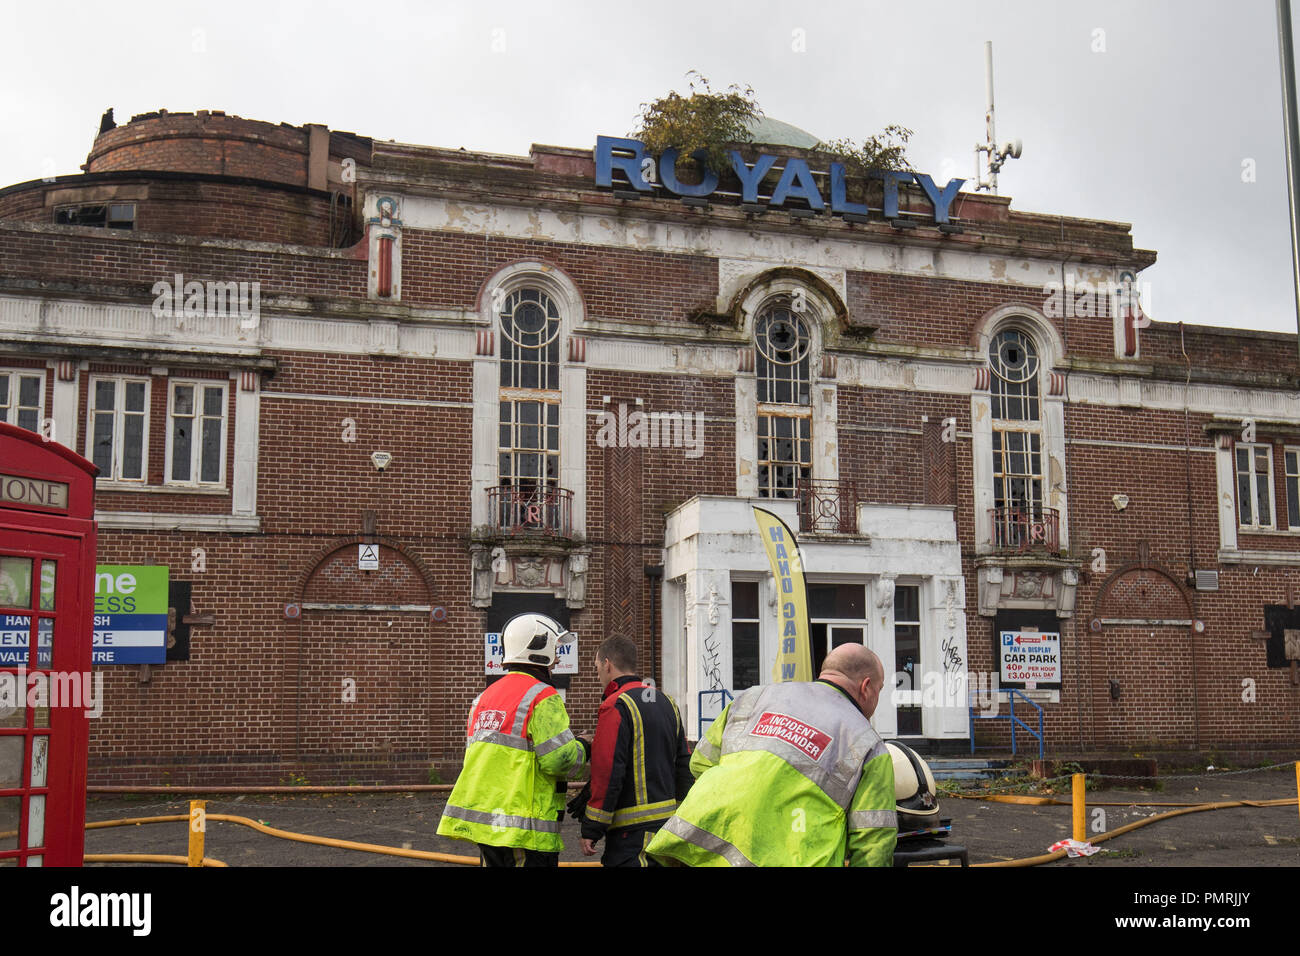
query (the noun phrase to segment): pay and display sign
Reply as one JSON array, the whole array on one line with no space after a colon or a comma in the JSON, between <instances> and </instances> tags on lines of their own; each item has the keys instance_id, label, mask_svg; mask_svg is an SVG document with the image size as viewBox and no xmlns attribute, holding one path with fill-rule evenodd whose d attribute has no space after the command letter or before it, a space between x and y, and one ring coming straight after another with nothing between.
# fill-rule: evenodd
<instances>
[{"instance_id":1,"label":"pay and display sign","mask_svg":"<svg viewBox=\"0 0 1300 956\"><path fill-rule=\"evenodd\" d=\"M1011 631L1005 630L1000 632L1001 683L1005 685L1022 685L1027 689L1035 689L1040 684L1059 685L1061 680L1060 632L1043 632L1028 630Z\"/></svg>"},{"instance_id":2,"label":"pay and display sign","mask_svg":"<svg viewBox=\"0 0 1300 956\"><path fill-rule=\"evenodd\" d=\"M505 674L505 668L503 664L504 653L500 632L488 632L484 634L485 666L485 674L489 676ZM578 673L577 656L577 642L576 638L567 643L557 644L557 661L552 673L558 675L568 674L573 675Z\"/></svg>"}]
</instances>

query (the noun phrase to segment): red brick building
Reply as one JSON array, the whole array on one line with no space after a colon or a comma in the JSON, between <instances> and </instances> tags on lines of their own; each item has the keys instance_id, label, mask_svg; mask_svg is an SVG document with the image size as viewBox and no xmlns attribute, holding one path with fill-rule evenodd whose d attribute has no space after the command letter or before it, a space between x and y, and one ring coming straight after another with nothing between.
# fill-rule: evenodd
<instances>
[{"instance_id":1,"label":"red brick building","mask_svg":"<svg viewBox=\"0 0 1300 956\"><path fill-rule=\"evenodd\" d=\"M733 176L703 199L623 179L599 186L593 150L537 146L524 158L382 142L313 125L298 128L205 113L141 115L99 134L81 174L0 189L0 414L96 460L100 563L168 566L177 619L167 664L104 667L106 699L91 740L90 782L422 781L434 765L447 780L459 767L464 713L485 682L485 637L518 610L538 609L566 619L579 636L577 674L562 679L576 724L595 725L594 646L619 631L641 638L646 666L682 704L693 735L729 692L769 679L777 644L775 594L749 506L772 507L801 535L817 657L840 641L866 641L897 672L875 718L880 731L951 751L969 746L969 704L1007 714L1006 693L980 696L1002 655L1001 633L1060 633L1043 678L1016 698L1019 716L1043 707L1048 751L1295 751L1300 700L1283 633L1300 622L1287 606L1300 564L1300 383L1294 336L1140 321L1111 290L1155 261L1121 224L1017 212L1006 198L960 193L941 217L923 185L901 183L893 212L882 182L849 180L847 197L871 212L837 216L806 199L769 202L786 169L804 161L819 192L831 196L827 157L779 144L761 147L777 159L750 202ZM978 743L1004 746L1007 722L976 724ZM359 568L360 544L375 545L377 569Z\"/></svg>"}]
</instances>

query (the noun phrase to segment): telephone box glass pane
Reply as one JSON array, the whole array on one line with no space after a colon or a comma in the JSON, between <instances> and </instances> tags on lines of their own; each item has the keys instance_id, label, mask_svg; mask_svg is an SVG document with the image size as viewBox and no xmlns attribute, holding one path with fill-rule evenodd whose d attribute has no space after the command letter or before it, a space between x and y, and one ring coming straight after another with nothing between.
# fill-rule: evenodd
<instances>
[{"instance_id":1,"label":"telephone box glass pane","mask_svg":"<svg viewBox=\"0 0 1300 956\"><path fill-rule=\"evenodd\" d=\"M0 867L17 867L18 861L16 857L12 857L8 858L0 858Z\"/></svg>"},{"instance_id":2,"label":"telephone box glass pane","mask_svg":"<svg viewBox=\"0 0 1300 956\"><path fill-rule=\"evenodd\" d=\"M10 834L6 835L0 835L0 851L18 849L18 837L17 833L20 815L22 798L18 795L9 797L0 797L0 834Z\"/></svg>"},{"instance_id":3,"label":"telephone box glass pane","mask_svg":"<svg viewBox=\"0 0 1300 956\"><path fill-rule=\"evenodd\" d=\"M50 710L48 704L48 692L44 701L36 704L32 707L33 715L33 727L38 728L49 728L50 724Z\"/></svg>"},{"instance_id":4,"label":"telephone box glass pane","mask_svg":"<svg viewBox=\"0 0 1300 956\"><path fill-rule=\"evenodd\" d=\"M29 867L39 867L43 866L43 855L37 854L27 858L26 865Z\"/></svg>"},{"instance_id":5,"label":"telephone box glass pane","mask_svg":"<svg viewBox=\"0 0 1300 956\"><path fill-rule=\"evenodd\" d=\"M23 757L25 736L21 735L0 736L0 789L17 789L23 787Z\"/></svg>"},{"instance_id":6,"label":"telephone box glass pane","mask_svg":"<svg viewBox=\"0 0 1300 956\"><path fill-rule=\"evenodd\" d=\"M32 848L44 846L44 827L45 795L33 795L29 799L27 846Z\"/></svg>"},{"instance_id":7,"label":"telephone box glass pane","mask_svg":"<svg viewBox=\"0 0 1300 956\"><path fill-rule=\"evenodd\" d=\"M29 609L31 605L32 558L8 556L0 556L0 606Z\"/></svg>"},{"instance_id":8,"label":"telephone box glass pane","mask_svg":"<svg viewBox=\"0 0 1300 956\"><path fill-rule=\"evenodd\" d=\"M0 673L0 728L20 728L26 726L25 699L25 690L17 673L5 671ZM6 631L0 630L0 654L12 652L13 648L7 645L2 637Z\"/></svg>"},{"instance_id":9,"label":"telephone box glass pane","mask_svg":"<svg viewBox=\"0 0 1300 956\"><path fill-rule=\"evenodd\" d=\"M49 737L45 735L33 736L33 752L31 770L31 788L37 788L46 786L46 776L48 763Z\"/></svg>"},{"instance_id":10,"label":"telephone box glass pane","mask_svg":"<svg viewBox=\"0 0 1300 956\"><path fill-rule=\"evenodd\" d=\"M49 669L52 665L52 660L54 621L49 618L38 618L38 629L37 660L36 667Z\"/></svg>"},{"instance_id":11,"label":"telephone box glass pane","mask_svg":"<svg viewBox=\"0 0 1300 956\"><path fill-rule=\"evenodd\" d=\"M51 611L55 609L55 597L57 566L57 561L46 559L42 564L40 598L40 610Z\"/></svg>"}]
</instances>

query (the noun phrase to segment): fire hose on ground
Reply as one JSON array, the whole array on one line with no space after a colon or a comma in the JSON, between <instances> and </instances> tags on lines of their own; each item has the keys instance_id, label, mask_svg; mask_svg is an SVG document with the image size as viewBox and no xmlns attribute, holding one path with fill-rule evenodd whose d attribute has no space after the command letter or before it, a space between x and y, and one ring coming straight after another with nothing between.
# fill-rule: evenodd
<instances>
[{"instance_id":1,"label":"fire hose on ground","mask_svg":"<svg viewBox=\"0 0 1300 956\"><path fill-rule=\"evenodd\" d=\"M303 834L277 829L243 816L206 813L206 801L192 799L189 814L120 819L87 823L87 829L169 822L190 822L190 851L187 857L175 856L111 854L86 856L86 862L153 862L182 863L192 866L223 866L228 864L203 856L203 841L207 819L244 825L267 835L298 842L456 865L478 866L480 861L475 857L395 847ZM1191 813L1241 807L1261 808L1300 805L1297 797L1269 800L1216 801L1196 804L1163 802L1137 803L1131 801L1093 802L1093 806L1146 806L1175 808L1094 836L1091 843L1100 843L1156 822ZM1022 805L1069 805L1073 807L1073 838L1078 843L1087 842L1086 826L1085 774L1074 774L1072 782L1072 801L1040 796L1009 795L948 794L953 797ZM414 788L395 786L328 788L267 787L261 788L209 788L203 791L223 793L401 791L450 789L446 784ZM1067 857L1069 851L1063 850L1021 859L972 864L978 867L1016 867L1040 865ZM93 788L98 792L177 792L172 788L106 788ZM563 861L558 865L566 867L593 867L601 865L594 861ZM1296 765L1297 785L1300 789L1300 765Z\"/></svg>"}]
</instances>

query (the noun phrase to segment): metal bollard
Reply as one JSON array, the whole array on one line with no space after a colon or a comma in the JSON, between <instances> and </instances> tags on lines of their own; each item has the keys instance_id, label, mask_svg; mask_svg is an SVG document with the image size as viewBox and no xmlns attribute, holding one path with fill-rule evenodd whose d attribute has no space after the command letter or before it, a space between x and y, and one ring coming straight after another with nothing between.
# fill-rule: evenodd
<instances>
[{"instance_id":1,"label":"metal bollard","mask_svg":"<svg viewBox=\"0 0 1300 956\"><path fill-rule=\"evenodd\" d=\"M204 848L206 817L206 800L190 800L188 858L187 865L191 867L202 867L204 856Z\"/></svg>"},{"instance_id":2,"label":"metal bollard","mask_svg":"<svg viewBox=\"0 0 1300 956\"><path fill-rule=\"evenodd\" d=\"M1082 843L1087 841L1086 826L1086 820L1085 773L1075 773L1072 778L1073 816L1073 840Z\"/></svg>"}]
</instances>

